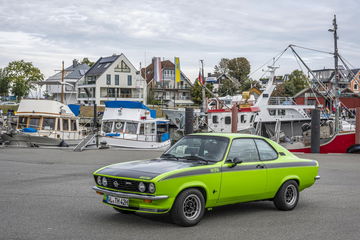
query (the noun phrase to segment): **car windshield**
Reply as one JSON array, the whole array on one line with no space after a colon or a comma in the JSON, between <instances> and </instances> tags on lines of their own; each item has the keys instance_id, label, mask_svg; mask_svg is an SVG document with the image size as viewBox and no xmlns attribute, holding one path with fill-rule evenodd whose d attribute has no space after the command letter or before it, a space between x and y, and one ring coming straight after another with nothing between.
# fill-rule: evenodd
<instances>
[{"instance_id":1,"label":"car windshield","mask_svg":"<svg viewBox=\"0 0 360 240\"><path fill-rule=\"evenodd\" d=\"M228 146L229 138L214 136L207 136L192 135L186 136L181 139L173 146L160 157L165 158L173 158L179 160L184 159L193 161L216 162L221 161L224 157L224 155Z\"/></svg>"}]
</instances>

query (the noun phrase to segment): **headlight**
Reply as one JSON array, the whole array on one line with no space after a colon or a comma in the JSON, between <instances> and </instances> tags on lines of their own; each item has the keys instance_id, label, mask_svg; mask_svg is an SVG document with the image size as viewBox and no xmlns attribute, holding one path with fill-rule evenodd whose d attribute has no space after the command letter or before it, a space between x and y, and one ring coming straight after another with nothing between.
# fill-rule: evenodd
<instances>
[{"instance_id":1,"label":"headlight","mask_svg":"<svg viewBox=\"0 0 360 240\"><path fill-rule=\"evenodd\" d=\"M107 180L105 176L104 178L103 176L102 181L103 186L105 186L106 188L107 184Z\"/></svg>"},{"instance_id":2,"label":"headlight","mask_svg":"<svg viewBox=\"0 0 360 240\"><path fill-rule=\"evenodd\" d=\"M100 185L102 184L102 181L101 176L97 176L97 184Z\"/></svg>"},{"instance_id":3,"label":"headlight","mask_svg":"<svg viewBox=\"0 0 360 240\"><path fill-rule=\"evenodd\" d=\"M155 184L154 183L150 183L148 187L149 188L149 192L152 193L154 193L156 189L155 186Z\"/></svg>"},{"instance_id":4,"label":"headlight","mask_svg":"<svg viewBox=\"0 0 360 240\"><path fill-rule=\"evenodd\" d=\"M138 186L139 191L141 192L145 192L146 188L145 184L142 182L140 182Z\"/></svg>"}]
</instances>

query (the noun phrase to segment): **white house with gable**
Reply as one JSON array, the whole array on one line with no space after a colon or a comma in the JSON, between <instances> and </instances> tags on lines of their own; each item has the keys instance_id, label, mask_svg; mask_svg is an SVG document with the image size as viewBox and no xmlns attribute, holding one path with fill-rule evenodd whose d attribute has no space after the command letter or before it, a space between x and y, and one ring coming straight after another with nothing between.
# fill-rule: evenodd
<instances>
[{"instance_id":1,"label":"white house with gable","mask_svg":"<svg viewBox=\"0 0 360 240\"><path fill-rule=\"evenodd\" d=\"M114 55L107 57L101 57L85 74L84 78L77 83L77 97L78 103L82 104L91 105L95 103L98 105L104 105L105 101L117 100L138 101L143 102L143 87L145 83L139 72L123 53L119 55Z\"/></svg>"}]
</instances>

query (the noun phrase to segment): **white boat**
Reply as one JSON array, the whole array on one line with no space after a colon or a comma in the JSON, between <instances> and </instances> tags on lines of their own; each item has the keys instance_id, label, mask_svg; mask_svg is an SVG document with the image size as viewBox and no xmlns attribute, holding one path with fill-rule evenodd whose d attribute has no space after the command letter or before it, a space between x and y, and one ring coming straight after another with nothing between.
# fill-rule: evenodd
<instances>
[{"instance_id":1,"label":"white boat","mask_svg":"<svg viewBox=\"0 0 360 240\"><path fill-rule=\"evenodd\" d=\"M33 146L65 146L78 144L84 137L85 131L79 127L79 119L68 106L57 101L51 100L25 99L20 101L19 107L15 115L19 118L16 127L16 132L4 133L2 137L4 141L11 145L18 145L25 144Z\"/></svg>"},{"instance_id":2,"label":"white boat","mask_svg":"<svg viewBox=\"0 0 360 240\"><path fill-rule=\"evenodd\" d=\"M140 149L167 149L171 144L169 132L169 120L156 118L156 111L150 109L140 102L128 101L106 101L105 104L106 107L103 115L101 131L101 142L106 142L106 144L112 147Z\"/></svg>"}]
</instances>

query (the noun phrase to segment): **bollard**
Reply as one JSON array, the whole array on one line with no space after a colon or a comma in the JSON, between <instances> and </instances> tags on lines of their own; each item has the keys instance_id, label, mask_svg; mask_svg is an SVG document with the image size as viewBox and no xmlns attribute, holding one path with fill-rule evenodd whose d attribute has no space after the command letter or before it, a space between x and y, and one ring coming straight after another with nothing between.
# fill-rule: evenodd
<instances>
[{"instance_id":1,"label":"bollard","mask_svg":"<svg viewBox=\"0 0 360 240\"><path fill-rule=\"evenodd\" d=\"M238 119L238 109L236 104L234 104L231 109L232 110L231 119L231 132L233 133L237 133L238 127L237 129Z\"/></svg>"},{"instance_id":2,"label":"bollard","mask_svg":"<svg viewBox=\"0 0 360 240\"><path fill-rule=\"evenodd\" d=\"M194 112L193 108L186 108L185 111L185 124L184 131L185 135L187 135L193 133L193 120Z\"/></svg>"},{"instance_id":3,"label":"bollard","mask_svg":"<svg viewBox=\"0 0 360 240\"><path fill-rule=\"evenodd\" d=\"M320 153L320 110L318 109L314 109L313 111L312 109L311 120L311 152L314 153Z\"/></svg>"},{"instance_id":4,"label":"bollard","mask_svg":"<svg viewBox=\"0 0 360 240\"><path fill-rule=\"evenodd\" d=\"M356 119L355 135L355 144L360 144L360 107L357 107L356 110L356 116L355 121Z\"/></svg>"}]
</instances>

